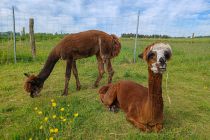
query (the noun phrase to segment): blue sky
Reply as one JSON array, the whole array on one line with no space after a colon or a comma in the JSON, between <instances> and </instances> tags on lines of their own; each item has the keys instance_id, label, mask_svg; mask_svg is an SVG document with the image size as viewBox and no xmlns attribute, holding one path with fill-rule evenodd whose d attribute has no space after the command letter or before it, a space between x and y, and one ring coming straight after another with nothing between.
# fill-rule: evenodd
<instances>
[{"instance_id":1,"label":"blue sky","mask_svg":"<svg viewBox=\"0 0 210 140\"><path fill-rule=\"evenodd\" d=\"M193 32L196 35L210 35L210 1L208 0L158 0L33 0L1 0L0 5L0 31L12 30L12 21L11 8L13 4L15 6L16 22L16 30L19 32L23 26L26 27L26 31L28 31L28 19L32 16L35 20L35 32L52 32L50 33L61 32L68 33L77 32L90 29L96 29L103 30L110 33L114 33L118 35L122 33L135 33L137 18L137 12L140 11L140 21L139 34L167 34L173 36L190 36Z\"/></svg>"}]
</instances>

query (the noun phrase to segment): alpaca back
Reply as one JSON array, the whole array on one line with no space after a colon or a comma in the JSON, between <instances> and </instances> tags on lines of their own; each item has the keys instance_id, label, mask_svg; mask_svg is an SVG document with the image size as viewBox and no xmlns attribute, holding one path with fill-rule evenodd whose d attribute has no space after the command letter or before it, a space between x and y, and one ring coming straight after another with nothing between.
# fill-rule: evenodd
<instances>
[{"instance_id":1,"label":"alpaca back","mask_svg":"<svg viewBox=\"0 0 210 140\"><path fill-rule=\"evenodd\" d=\"M118 38L114 35L110 35L104 32L95 30L90 30L88 31L81 32L79 33L72 34L65 36L57 45L56 47L57 53L58 51L61 56L61 58L65 60L66 59L70 57L75 58L73 59L78 59L92 56L93 55L98 55L100 54L102 58L107 59L113 58L114 57L118 55L120 51L121 45Z\"/></svg>"}]
</instances>

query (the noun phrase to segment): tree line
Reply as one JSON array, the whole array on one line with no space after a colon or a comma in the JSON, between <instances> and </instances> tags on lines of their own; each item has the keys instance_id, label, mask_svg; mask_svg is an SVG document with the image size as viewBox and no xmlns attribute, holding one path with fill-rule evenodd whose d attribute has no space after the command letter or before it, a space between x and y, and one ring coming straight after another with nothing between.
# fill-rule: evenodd
<instances>
[{"instance_id":1,"label":"tree line","mask_svg":"<svg viewBox=\"0 0 210 140\"><path fill-rule=\"evenodd\" d=\"M48 33L36 33L34 34L35 36L36 41L46 40L58 38L63 38L64 35L66 35L66 34L62 34L54 33L56 34ZM0 32L0 40L5 40L5 41L13 39L13 32L9 31L7 32ZM25 40L29 40L29 33L22 34L18 32L16 32L16 39L17 41L19 40L23 40L21 41Z\"/></svg>"},{"instance_id":2,"label":"tree line","mask_svg":"<svg viewBox=\"0 0 210 140\"><path fill-rule=\"evenodd\" d=\"M140 38L172 38L170 36L166 35L160 35L156 34L150 35L146 35L138 34L137 37ZM121 33L121 37L128 38L136 37L136 34L132 33L123 33L122 35Z\"/></svg>"},{"instance_id":3,"label":"tree line","mask_svg":"<svg viewBox=\"0 0 210 140\"><path fill-rule=\"evenodd\" d=\"M64 38L62 37L68 34L50 33L35 33L35 37L36 41L52 39L59 38ZM146 35L138 34L137 38L187 38L185 37L172 37L168 35L160 35L156 34L150 35ZM13 39L13 32L11 31L7 31L9 32L0 32L0 40L9 40ZM16 33L17 41L20 40L29 40L29 34L27 33L23 33L25 34L17 32ZM120 37L125 38L133 38L137 35L133 33L124 33L120 35L122 36ZM203 38L210 37L210 36L195 36L195 38ZM186 37L189 38L190 38L190 36Z\"/></svg>"}]
</instances>

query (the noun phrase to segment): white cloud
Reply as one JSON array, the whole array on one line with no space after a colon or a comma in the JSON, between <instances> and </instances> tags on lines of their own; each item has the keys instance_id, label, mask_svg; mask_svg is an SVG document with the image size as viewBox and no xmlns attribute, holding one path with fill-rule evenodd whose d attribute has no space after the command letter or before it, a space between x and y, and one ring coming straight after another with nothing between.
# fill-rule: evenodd
<instances>
[{"instance_id":1,"label":"white cloud","mask_svg":"<svg viewBox=\"0 0 210 140\"><path fill-rule=\"evenodd\" d=\"M120 34L126 32L131 32L135 33L137 16L136 14L139 9L140 11L140 25L139 32L142 34L166 34L179 36L180 35L188 35L193 32L197 32L197 34L209 34L206 28L209 27L210 3L203 0L179 0L175 1L161 0L94 0L38 0L34 1L22 0L14 0L10 1L6 0L2 0L0 4L0 31L12 30L11 6L14 5L16 10L16 21L17 31L21 30L22 26L26 26L26 32L28 28L28 20L31 16L35 18L35 26L36 32L49 32L53 33L58 32L76 32L91 29L98 29L106 31L110 33Z\"/></svg>"}]
</instances>

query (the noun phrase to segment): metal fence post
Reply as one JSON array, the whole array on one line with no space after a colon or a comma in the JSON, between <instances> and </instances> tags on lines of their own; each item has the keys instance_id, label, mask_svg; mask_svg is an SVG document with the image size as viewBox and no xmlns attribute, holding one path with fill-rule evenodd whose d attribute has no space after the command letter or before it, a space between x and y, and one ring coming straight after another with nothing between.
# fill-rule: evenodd
<instances>
[{"instance_id":1,"label":"metal fence post","mask_svg":"<svg viewBox=\"0 0 210 140\"><path fill-rule=\"evenodd\" d=\"M139 23L139 19L140 11L138 11L137 20L136 34L135 39L134 52L134 56L133 61L135 64L136 60L136 51L137 43L138 33Z\"/></svg>"},{"instance_id":2,"label":"metal fence post","mask_svg":"<svg viewBox=\"0 0 210 140\"><path fill-rule=\"evenodd\" d=\"M15 25L15 19L14 6L12 6L13 20L13 33L14 47L14 62L16 65L16 38Z\"/></svg>"}]
</instances>

